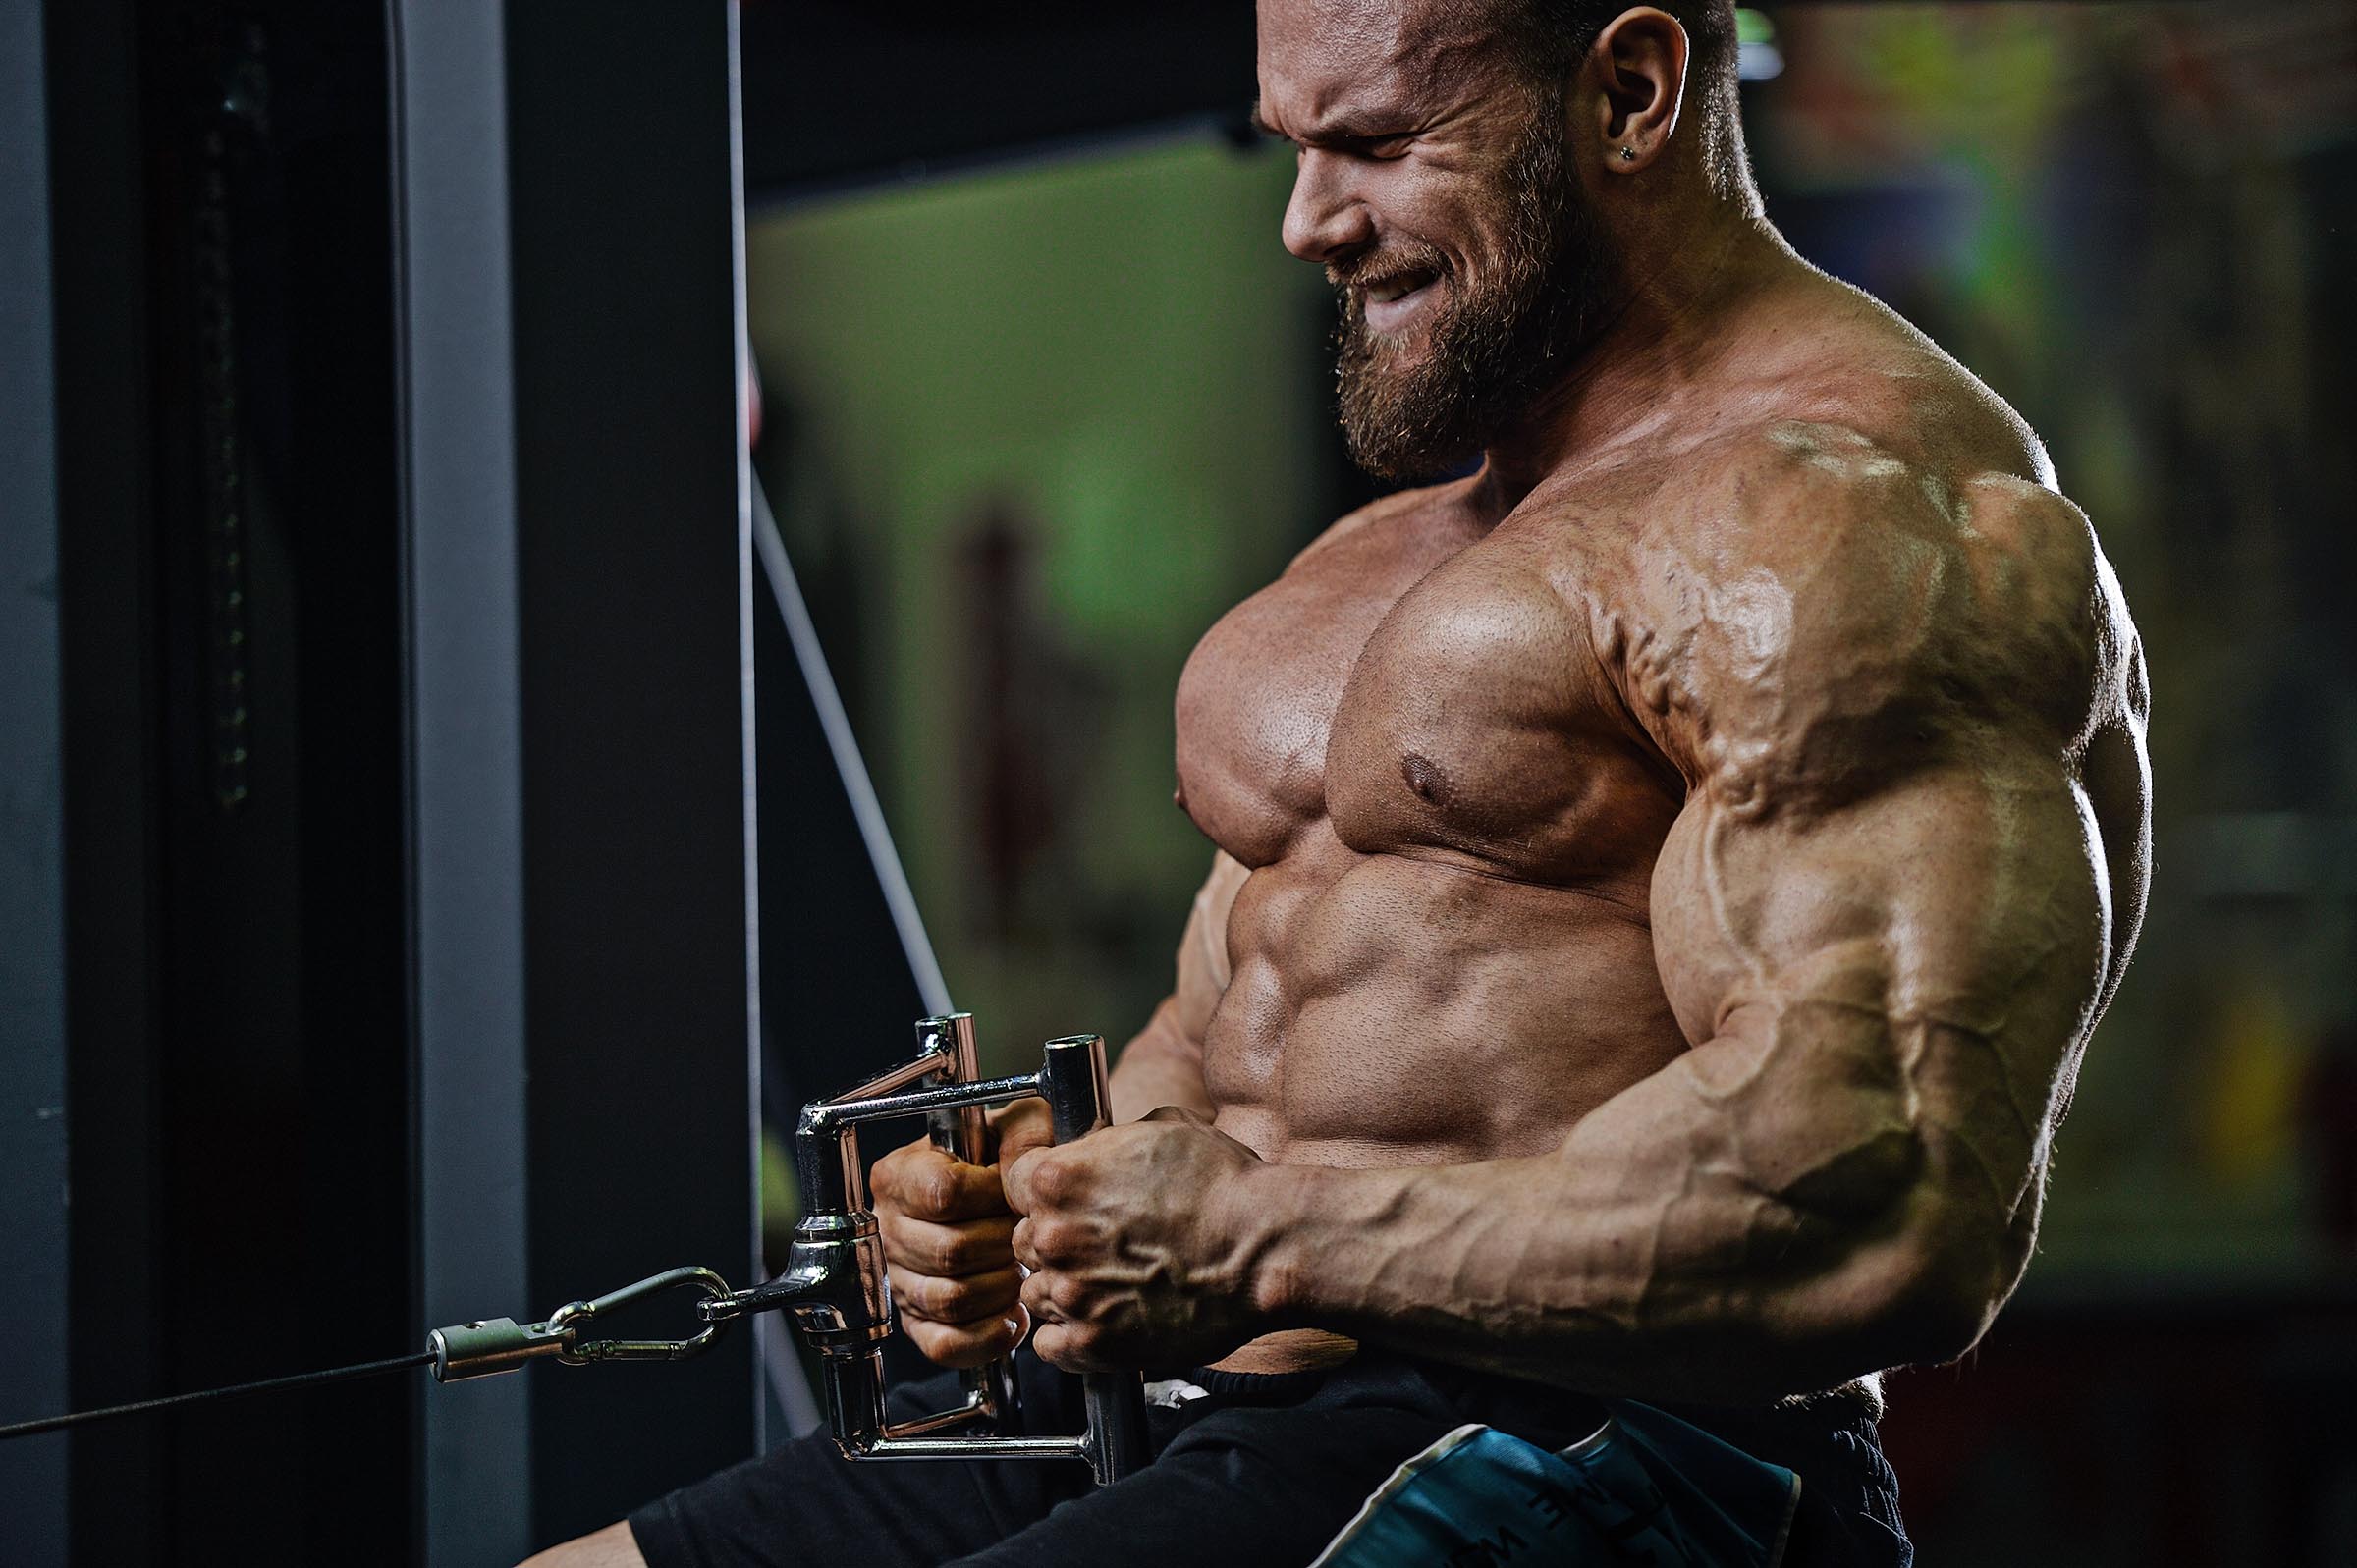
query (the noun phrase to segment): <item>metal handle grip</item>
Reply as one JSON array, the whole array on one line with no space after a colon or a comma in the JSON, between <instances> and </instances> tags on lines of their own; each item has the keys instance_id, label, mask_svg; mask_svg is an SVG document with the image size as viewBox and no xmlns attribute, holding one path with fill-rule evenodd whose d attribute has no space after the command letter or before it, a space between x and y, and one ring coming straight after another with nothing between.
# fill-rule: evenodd
<instances>
[{"instance_id":1,"label":"metal handle grip","mask_svg":"<svg viewBox=\"0 0 2357 1568\"><path fill-rule=\"evenodd\" d=\"M1084 1452L1100 1485L1108 1485L1144 1467L1150 1454L1141 1378L1133 1372L1086 1374L1083 1379L1087 1425ZM1109 1084L1103 1037L1080 1034L1048 1041L1041 1078L1042 1091L1050 1106L1055 1141L1061 1145L1110 1123Z\"/></svg>"},{"instance_id":2,"label":"metal handle grip","mask_svg":"<svg viewBox=\"0 0 2357 1568\"><path fill-rule=\"evenodd\" d=\"M969 1012L922 1019L917 1025L920 1052L941 1052L950 1064L930 1077L941 1084L976 1082L980 1076L974 1022ZM984 1107L973 1106L930 1112L926 1120L933 1145L967 1164L990 1164L989 1132Z\"/></svg>"},{"instance_id":3,"label":"metal handle grip","mask_svg":"<svg viewBox=\"0 0 2357 1568\"><path fill-rule=\"evenodd\" d=\"M973 1015L961 1012L920 1020L916 1027L920 1053L939 1052L949 1063L932 1077L938 1083L973 1083L981 1078ZM970 1406L998 1433L1013 1435L1022 1432L1020 1407L1011 1357L1003 1356L965 1372L961 1379ZM979 1166L992 1164L991 1133L984 1107L978 1105L929 1112L927 1122L932 1145L964 1163Z\"/></svg>"},{"instance_id":4,"label":"metal handle grip","mask_svg":"<svg viewBox=\"0 0 2357 1568\"><path fill-rule=\"evenodd\" d=\"M705 1311L707 1322L756 1311L791 1310L798 1332L820 1350L830 1423L841 1450L853 1459L1084 1458L1104 1485L1141 1469L1149 1455L1141 1379L1134 1373L1084 1378L1088 1431L1079 1436L1018 1434L1007 1430L1018 1414L1004 1361L967 1379L963 1405L909 1421L887 1421L879 1341L891 1332L893 1315L877 1231L856 1151L856 1128L866 1121L926 1114L935 1140L976 1163L988 1157L980 1108L1037 1096L1048 1101L1057 1143L1082 1136L1107 1122L1107 1077L1102 1037L1074 1036L1049 1042L1040 1071L988 1081L976 1076L970 1018L955 1015L919 1023L924 1049L916 1058L835 1099L805 1105L795 1131L796 1162L806 1204L788 1272ZM985 1430L956 1431L981 1421Z\"/></svg>"}]
</instances>

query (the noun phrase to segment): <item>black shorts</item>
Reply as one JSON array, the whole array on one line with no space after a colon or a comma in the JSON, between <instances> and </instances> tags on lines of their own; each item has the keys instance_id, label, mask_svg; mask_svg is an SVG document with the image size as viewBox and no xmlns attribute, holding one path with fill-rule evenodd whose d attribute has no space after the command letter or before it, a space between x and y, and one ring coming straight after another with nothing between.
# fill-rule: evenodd
<instances>
[{"instance_id":1,"label":"black shorts","mask_svg":"<svg viewBox=\"0 0 2357 1568\"><path fill-rule=\"evenodd\" d=\"M1365 1350L1334 1371L1259 1376L1198 1370L1182 1376L1209 1396L1148 1409L1155 1461L1120 1484L1097 1489L1078 1461L846 1462L822 1433L654 1501L630 1516L630 1527L650 1568L747 1568L751 1565L896 1568L1305 1568L1399 1464L1466 1422L1480 1422L1555 1450L1585 1438L1605 1421L1603 1410L1580 1395ZM1905 1568L1913 1556L1899 1525L1895 1481L1878 1446L1872 1417L1852 1407L1831 1402L1802 1409L1663 1407L1759 1458L1795 1470L1803 1486L1785 1561L1792 1568ZM1023 1351L1015 1363L1025 1412L1037 1432L1079 1430L1080 1383ZM895 1392L895 1420L949 1406L961 1397L954 1374Z\"/></svg>"}]
</instances>

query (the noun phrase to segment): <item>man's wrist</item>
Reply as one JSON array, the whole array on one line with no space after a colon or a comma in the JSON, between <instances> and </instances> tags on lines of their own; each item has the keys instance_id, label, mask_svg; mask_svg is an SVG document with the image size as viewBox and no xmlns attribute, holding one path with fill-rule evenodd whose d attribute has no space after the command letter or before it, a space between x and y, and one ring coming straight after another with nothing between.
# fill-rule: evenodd
<instances>
[{"instance_id":1,"label":"man's wrist","mask_svg":"<svg viewBox=\"0 0 2357 1568\"><path fill-rule=\"evenodd\" d=\"M1222 1211L1228 1255L1239 1262L1238 1293L1265 1330L1317 1325L1323 1306L1319 1292L1321 1273L1309 1264L1318 1254L1321 1220L1338 1195L1327 1190L1347 1181L1352 1173L1326 1167L1258 1162L1239 1170L1228 1186Z\"/></svg>"}]
</instances>

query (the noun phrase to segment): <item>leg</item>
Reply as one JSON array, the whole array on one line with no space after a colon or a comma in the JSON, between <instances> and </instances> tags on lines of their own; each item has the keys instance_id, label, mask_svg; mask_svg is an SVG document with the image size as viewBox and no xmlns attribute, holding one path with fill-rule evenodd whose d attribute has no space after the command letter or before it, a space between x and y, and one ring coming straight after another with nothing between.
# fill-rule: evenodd
<instances>
[{"instance_id":1,"label":"leg","mask_svg":"<svg viewBox=\"0 0 2357 1568\"><path fill-rule=\"evenodd\" d=\"M653 1568L932 1568L1004 1539L1088 1487L1088 1472L1079 1462L846 1461L824 1435L814 1434L637 1509L627 1522L637 1550Z\"/></svg>"},{"instance_id":2,"label":"leg","mask_svg":"<svg viewBox=\"0 0 2357 1568\"><path fill-rule=\"evenodd\" d=\"M612 1526L534 1555L520 1568L645 1568L645 1562L626 1522L618 1522Z\"/></svg>"},{"instance_id":3,"label":"leg","mask_svg":"<svg viewBox=\"0 0 2357 1568\"><path fill-rule=\"evenodd\" d=\"M1295 1568L1314 1560L1400 1464L1466 1421L1482 1422L1555 1450L1593 1433L1606 1418L1604 1408L1582 1395L1363 1352L1357 1361L1321 1379L1315 1392L1275 1405L1211 1399L1175 1416L1158 1411L1159 1455L1150 1468L1111 1487L1084 1492L1004 1539L948 1563L947 1568ZM1781 1411L1703 1413L1756 1440L1736 1446L1791 1455L1775 1461L1808 1469L1784 1563L1791 1568L1904 1568L1910 1557L1888 1487L1875 1492L1875 1472L1889 1476L1871 1439L1871 1417L1853 1417L1847 1440L1864 1448L1845 1456L1825 1439L1826 1416ZM1254 1399L1253 1379L1226 1375L1241 1401Z\"/></svg>"},{"instance_id":4,"label":"leg","mask_svg":"<svg viewBox=\"0 0 2357 1568\"><path fill-rule=\"evenodd\" d=\"M543 1553L526 1568L774 1568L857 1564L861 1568L932 1568L1013 1535L1088 1487L1088 1472L1080 1462L852 1462L844 1459L825 1435L811 1435L649 1503L621 1523ZM894 1390L895 1417L904 1418L953 1403L959 1391L954 1375ZM1027 1408L1051 1410L1066 1380L1024 1358L1017 1364Z\"/></svg>"},{"instance_id":5,"label":"leg","mask_svg":"<svg viewBox=\"0 0 2357 1568\"><path fill-rule=\"evenodd\" d=\"M1256 1384L1281 1389L1303 1375L1259 1379L1231 1374L1218 1381L1220 1396L1177 1414L1178 1429L1163 1411L1153 1412L1167 1436L1149 1468L1110 1487L1087 1491L1058 1506L1042 1520L951 1563L950 1568L1299 1568L1311 1561L1399 1464L1465 1420L1419 1373L1389 1358L1368 1357L1338 1373L1307 1378L1315 1391L1278 1395L1284 1403L1264 1403Z\"/></svg>"},{"instance_id":6,"label":"leg","mask_svg":"<svg viewBox=\"0 0 2357 1568\"><path fill-rule=\"evenodd\" d=\"M1369 1355L1337 1373L1265 1376L1196 1373L1216 1396L1176 1409L1150 1409L1158 1457L1146 1470L1109 1488L1092 1489L1077 1463L844 1463L824 1439L806 1439L677 1493L631 1516L636 1545L653 1568L797 1565L873 1568L1302 1568L1399 1463L1468 1418L1419 1370L1396 1358ZM1079 1382L1024 1354L1016 1362L1026 1404L1069 1430L1078 1417ZM1597 1418L1584 1400L1548 1392L1548 1415L1528 1434L1569 1440L1592 1430ZM944 1387L920 1390L902 1414L947 1402ZM566 1568L605 1568L596 1558L557 1559Z\"/></svg>"}]
</instances>

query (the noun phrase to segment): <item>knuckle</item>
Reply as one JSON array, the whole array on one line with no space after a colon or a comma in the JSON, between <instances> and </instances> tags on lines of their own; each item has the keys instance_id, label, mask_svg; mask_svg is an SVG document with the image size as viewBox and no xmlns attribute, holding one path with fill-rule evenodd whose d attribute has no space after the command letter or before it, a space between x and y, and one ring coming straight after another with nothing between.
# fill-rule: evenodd
<instances>
[{"instance_id":1,"label":"knuckle","mask_svg":"<svg viewBox=\"0 0 2357 1568\"><path fill-rule=\"evenodd\" d=\"M887 1290L900 1318L904 1324L930 1316L924 1309L923 1290L924 1282L921 1276L897 1268L888 1268L886 1278Z\"/></svg>"},{"instance_id":2,"label":"knuckle","mask_svg":"<svg viewBox=\"0 0 2357 1568\"><path fill-rule=\"evenodd\" d=\"M1077 1195L1078 1179L1076 1163L1051 1154L1037 1161L1032 1169L1031 1188L1038 1200L1053 1205L1069 1202Z\"/></svg>"},{"instance_id":3,"label":"knuckle","mask_svg":"<svg viewBox=\"0 0 2357 1568\"><path fill-rule=\"evenodd\" d=\"M929 1315L949 1323L961 1323L975 1316L979 1310L977 1293L968 1282L955 1279L937 1279L924 1282Z\"/></svg>"},{"instance_id":4,"label":"knuckle","mask_svg":"<svg viewBox=\"0 0 2357 1568\"><path fill-rule=\"evenodd\" d=\"M959 1274L972 1271L977 1267L987 1261L988 1239L968 1231L962 1231L941 1239L933 1251L938 1271L947 1274Z\"/></svg>"},{"instance_id":5,"label":"knuckle","mask_svg":"<svg viewBox=\"0 0 2357 1568\"><path fill-rule=\"evenodd\" d=\"M911 1163L928 1151L926 1145L910 1144L889 1151L875 1162L870 1171L869 1182L872 1195L880 1197L890 1194L897 1195L908 1172Z\"/></svg>"},{"instance_id":6,"label":"knuckle","mask_svg":"<svg viewBox=\"0 0 2357 1568\"><path fill-rule=\"evenodd\" d=\"M945 1165L937 1165L918 1176L912 1185L911 1204L920 1212L935 1216L945 1215L954 1208L957 1198L957 1184L954 1172Z\"/></svg>"},{"instance_id":7,"label":"knuckle","mask_svg":"<svg viewBox=\"0 0 2357 1568\"><path fill-rule=\"evenodd\" d=\"M1032 1246L1042 1259L1051 1261L1071 1259L1080 1251L1083 1239L1080 1227L1065 1220L1046 1219L1035 1221L1031 1236Z\"/></svg>"}]
</instances>

